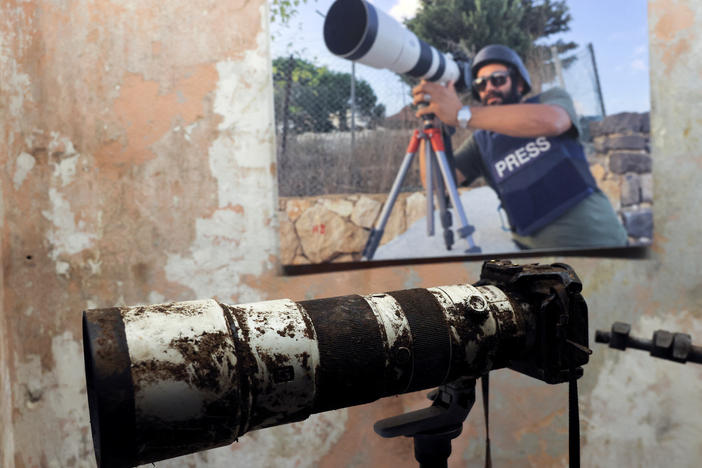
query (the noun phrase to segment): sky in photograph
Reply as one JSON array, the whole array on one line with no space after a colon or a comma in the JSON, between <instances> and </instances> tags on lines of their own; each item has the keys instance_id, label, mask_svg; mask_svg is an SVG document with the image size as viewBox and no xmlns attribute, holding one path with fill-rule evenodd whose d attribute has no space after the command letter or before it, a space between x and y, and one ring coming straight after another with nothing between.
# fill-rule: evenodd
<instances>
[{"instance_id":1,"label":"sky in photograph","mask_svg":"<svg viewBox=\"0 0 702 468\"><path fill-rule=\"evenodd\" d=\"M567 0L571 16L570 31L548 38L548 42L558 39L575 42L582 46L593 44L604 101L607 114L622 112L644 112L650 110L647 0ZM322 38L324 17L334 0L307 0L285 28L276 23L272 24L272 57L295 55L337 71L351 72L351 65L348 61L335 57L327 51ZM410 102L406 91L394 73L378 70L359 64L356 68L356 76L369 82L379 98L386 106L388 116L397 111ZM418 9L419 0L375 0L370 2L399 20L412 17Z\"/></svg>"}]
</instances>

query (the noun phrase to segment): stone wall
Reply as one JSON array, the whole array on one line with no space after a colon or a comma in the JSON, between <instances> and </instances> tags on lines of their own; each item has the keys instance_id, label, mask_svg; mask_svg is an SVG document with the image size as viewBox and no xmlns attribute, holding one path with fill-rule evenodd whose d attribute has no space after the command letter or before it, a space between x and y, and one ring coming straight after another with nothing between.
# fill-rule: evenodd
<instances>
[{"instance_id":1,"label":"stone wall","mask_svg":"<svg viewBox=\"0 0 702 468\"><path fill-rule=\"evenodd\" d=\"M592 151L589 156L592 171L600 188L607 194L627 231L630 245L650 244L653 238L653 188L652 161L649 148L650 126L648 113L621 113L607 117L599 122L595 122L590 125L590 134L593 139Z\"/></svg>"},{"instance_id":2,"label":"stone wall","mask_svg":"<svg viewBox=\"0 0 702 468\"><path fill-rule=\"evenodd\" d=\"M279 207L281 246L281 260L283 264L292 265L326 262L344 262L360 260L362 252L372 228L378 220L383 206L388 197L387 193L365 195L335 195L302 198L288 197L279 199ZM402 233L416 221L426 215L426 197L423 192L399 193L386 225L384 234L379 245L383 245Z\"/></svg>"}]
</instances>

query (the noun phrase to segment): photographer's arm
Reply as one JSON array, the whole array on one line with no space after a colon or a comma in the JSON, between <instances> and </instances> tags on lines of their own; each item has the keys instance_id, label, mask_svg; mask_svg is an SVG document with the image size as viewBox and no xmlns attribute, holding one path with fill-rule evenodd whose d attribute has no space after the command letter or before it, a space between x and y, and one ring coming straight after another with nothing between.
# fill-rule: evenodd
<instances>
[{"instance_id":1,"label":"photographer's arm","mask_svg":"<svg viewBox=\"0 0 702 468\"><path fill-rule=\"evenodd\" d=\"M470 128L482 129L515 137L557 136L569 130L574 125L567 112L557 105L522 103L494 106L471 106L472 117L469 123ZM453 83L449 83L446 87L436 83L428 82L423 82L413 89L414 104L421 102L427 94L431 97L430 104L417 112L418 117L428 113L434 113L445 124L456 126L458 110L463 106L455 91Z\"/></svg>"}]
</instances>

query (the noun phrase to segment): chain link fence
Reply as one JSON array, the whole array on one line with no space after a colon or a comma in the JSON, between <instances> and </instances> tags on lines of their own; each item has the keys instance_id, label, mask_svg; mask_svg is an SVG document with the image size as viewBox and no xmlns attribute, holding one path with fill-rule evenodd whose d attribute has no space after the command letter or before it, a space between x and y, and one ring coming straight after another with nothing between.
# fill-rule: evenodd
<instances>
[{"instance_id":1,"label":"chain link fence","mask_svg":"<svg viewBox=\"0 0 702 468\"><path fill-rule=\"evenodd\" d=\"M595 51L591 43L575 50L560 54L554 48L548 49L547 56L542 59L540 70L542 91L555 87L564 88L572 97L576 111L580 117L583 132L582 139L589 140L589 124L594 121L598 121L605 117L606 113L596 61Z\"/></svg>"},{"instance_id":2,"label":"chain link fence","mask_svg":"<svg viewBox=\"0 0 702 468\"><path fill-rule=\"evenodd\" d=\"M279 192L281 196L306 196L336 193L376 193L389 191L406 150L411 132L417 121L407 106L410 100L410 88L395 74L328 57L324 62L297 54L273 58L275 117L279 174ZM421 187L417 170L412 170L403 186L403 190L416 190Z\"/></svg>"},{"instance_id":3,"label":"chain link fence","mask_svg":"<svg viewBox=\"0 0 702 468\"><path fill-rule=\"evenodd\" d=\"M273 72L279 191L280 196L311 196L344 193L389 193L405 152L412 131L419 124L411 107L410 86L394 73L360 65L335 57L326 50L321 35L323 19L321 15L304 20L300 31L320 31L319 37L300 34L292 43L282 44L291 38L273 35ZM604 111L592 47L587 46L562 55L548 53L529 62L536 92L555 86L562 86L571 94L586 130L590 121L602 119ZM418 165L414 163L401 188L405 191L421 190ZM454 147L458 146L467 135L454 135Z\"/></svg>"}]
</instances>

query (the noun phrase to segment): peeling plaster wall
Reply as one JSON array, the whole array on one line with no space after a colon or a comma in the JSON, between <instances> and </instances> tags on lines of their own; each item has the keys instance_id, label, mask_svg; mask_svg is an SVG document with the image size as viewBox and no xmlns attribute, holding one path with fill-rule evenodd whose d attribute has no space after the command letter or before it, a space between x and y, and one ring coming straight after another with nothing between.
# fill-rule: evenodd
<instances>
[{"instance_id":1,"label":"peeling plaster wall","mask_svg":"<svg viewBox=\"0 0 702 468\"><path fill-rule=\"evenodd\" d=\"M393 267L294 277L279 276L272 107L266 5L263 0L191 1L117 0L6 0L0 4L0 259L0 466L5 467L94 466L82 366L80 311L85 308L213 297L231 303L286 297L300 299L476 281L480 264L470 263ZM702 129L702 91L698 85L702 70L702 4L693 0L650 0L649 5L652 95L652 154L654 161L656 238L647 260L551 259L571 263L584 281L592 328L608 328L613 320L631 321L640 336L658 327L689 332L702 344L702 275L698 266L702 228L697 218L683 215L702 200ZM702 367L654 361L643 353L616 353L593 343L596 352L582 382L583 466L697 466L700 458ZM413 466L411 440L381 440L370 429L376 420L428 404L420 393L312 417L305 422L249 434L235 445L162 463L158 466ZM566 466L566 391L505 371L494 372L491 423L495 466ZM482 462L482 418L476 409L454 447L451 466L473 466Z\"/></svg>"},{"instance_id":2,"label":"peeling plaster wall","mask_svg":"<svg viewBox=\"0 0 702 468\"><path fill-rule=\"evenodd\" d=\"M260 1L76 1L5 1L0 8L0 63L3 219L2 242L3 274L2 359L1 383L12 391L3 394L3 466L90 466L94 464L85 395L80 334L80 311L85 308L201 297L217 297L232 303L258 299L264 294L254 279L273 270L276 261L274 151L266 5Z\"/></svg>"}]
</instances>

